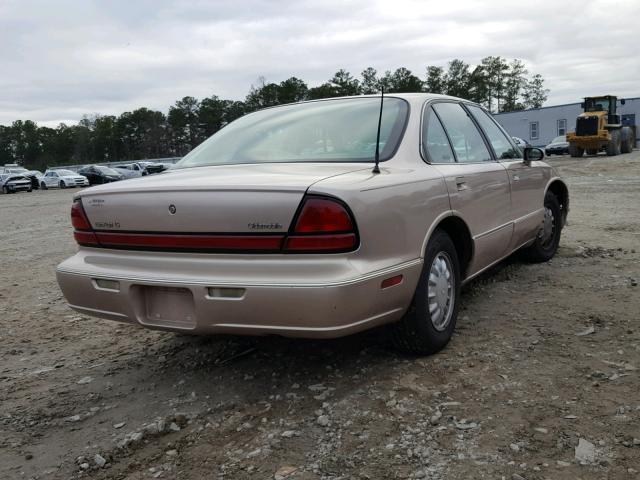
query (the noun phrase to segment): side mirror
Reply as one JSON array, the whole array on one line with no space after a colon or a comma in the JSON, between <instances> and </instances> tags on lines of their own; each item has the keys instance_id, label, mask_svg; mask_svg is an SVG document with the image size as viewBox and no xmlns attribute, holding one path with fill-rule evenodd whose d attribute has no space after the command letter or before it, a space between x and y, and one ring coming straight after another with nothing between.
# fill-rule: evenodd
<instances>
[{"instance_id":1,"label":"side mirror","mask_svg":"<svg viewBox=\"0 0 640 480\"><path fill-rule=\"evenodd\" d=\"M585 104L583 101L580 105L581 109L584 109L585 108Z\"/></svg>"},{"instance_id":2,"label":"side mirror","mask_svg":"<svg viewBox=\"0 0 640 480\"><path fill-rule=\"evenodd\" d=\"M544 153L542 149L533 147L526 147L524 150L524 162L526 165L530 165L532 161L541 161L544 157Z\"/></svg>"}]
</instances>

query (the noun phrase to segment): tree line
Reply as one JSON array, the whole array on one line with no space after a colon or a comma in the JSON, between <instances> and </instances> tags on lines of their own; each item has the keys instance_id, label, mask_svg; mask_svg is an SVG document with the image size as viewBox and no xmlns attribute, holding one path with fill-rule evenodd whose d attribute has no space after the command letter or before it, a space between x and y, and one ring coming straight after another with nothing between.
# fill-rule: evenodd
<instances>
[{"instance_id":1,"label":"tree line","mask_svg":"<svg viewBox=\"0 0 640 480\"><path fill-rule=\"evenodd\" d=\"M243 101L222 99L215 95L199 100L190 96L180 99L165 113L144 107L116 116L98 114L84 117L75 125L61 124L55 128L40 126L30 120L17 120L9 126L0 126L0 164L17 163L32 169L43 169L49 166L182 156L228 123L247 113L266 107L305 100L378 93L382 87L389 93L426 92L445 94L467 99L482 104L493 113L540 107L546 100L549 92L540 74L530 75L523 62L517 59L508 60L499 56L488 56L475 67L459 59L451 60L446 67L428 65L423 79L404 67L379 74L373 67L366 68L357 78L342 68L332 78L318 86L310 87L301 79L292 77L278 83L267 82L262 76Z\"/></svg>"}]
</instances>

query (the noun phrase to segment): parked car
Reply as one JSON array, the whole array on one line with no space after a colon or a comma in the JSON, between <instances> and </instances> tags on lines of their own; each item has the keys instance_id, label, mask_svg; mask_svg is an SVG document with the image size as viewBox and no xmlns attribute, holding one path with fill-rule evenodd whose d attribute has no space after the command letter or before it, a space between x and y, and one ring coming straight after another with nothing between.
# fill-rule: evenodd
<instances>
[{"instance_id":1,"label":"parked car","mask_svg":"<svg viewBox=\"0 0 640 480\"><path fill-rule=\"evenodd\" d=\"M125 178L123 174L109 167L92 165L90 166L86 166L78 170L78 174L85 176L88 180L90 185L97 185L121 180Z\"/></svg>"},{"instance_id":2,"label":"parked car","mask_svg":"<svg viewBox=\"0 0 640 480\"><path fill-rule=\"evenodd\" d=\"M3 194L15 193L20 191L24 191L31 192L32 188L30 179L24 176L8 173L0 174L0 183L1 189Z\"/></svg>"},{"instance_id":3,"label":"parked car","mask_svg":"<svg viewBox=\"0 0 640 480\"><path fill-rule=\"evenodd\" d=\"M160 173L166 169L164 165L162 163L158 163L149 161L138 161L140 162L136 162L141 166L144 167L148 174L151 174Z\"/></svg>"},{"instance_id":4,"label":"parked car","mask_svg":"<svg viewBox=\"0 0 640 480\"><path fill-rule=\"evenodd\" d=\"M545 147L545 153L548 157L553 154L560 155L569 154L569 144L566 139L566 136L562 135L554 138L552 142Z\"/></svg>"},{"instance_id":5,"label":"parked car","mask_svg":"<svg viewBox=\"0 0 640 480\"><path fill-rule=\"evenodd\" d=\"M390 334L398 348L422 354L436 352L448 343L456 323L462 285L520 248L532 262L545 262L555 255L569 207L568 188L553 168L541 161L544 152L535 148L520 149L485 109L463 99L427 94L395 94L384 98L379 141L375 141L382 100L375 96L346 97L274 107L240 117L196 148L167 173L89 188L76 195L70 212L78 252L57 267L57 280L70 306L81 313L158 329L201 334L222 333L303 337L337 337L389 323Z\"/></svg>"},{"instance_id":6,"label":"parked car","mask_svg":"<svg viewBox=\"0 0 640 480\"><path fill-rule=\"evenodd\" d=\"M38 189L40 184L40 180L39 180L42 175L42 173L36 170L29 170L16 164L5 164L5 166L0 168L0 173L14 174L19 175L26 177L31 181L32 189Z\"/></svg>"},{"instance_id":7,"label":"parked car","mask_svg":"<svg viewBox=\"0 0 640 480\"><path fill-rule=\"evenodd\" d=\"M82 187L89 186L89 182L86 177L70 170L62 169L48 169L42 177L40 186L44 191L48 188L62 188L60 189L75 187Z\"/></svg>"},{"instance_id":8,"label":"parked car","mask_svg":"<svg viewBox=\"0 0 640 480\"><path fill-rule=\"evenodd\" d=\"M132 178L144 176L148 175L148 173L144 166L137 162L133 162L135 163L119 165L113 167L127 178Z\"/></svg>"},{"instance_id":9,"label":"parked car","mask_svg":"<svg viewBox=\"0 0 640 480\"><path fill-rule=\"evenodd\" d=\"M531 144L528 142L518 137L512 137L512 138L516 144L516 145L522 149L526 148L531 147Z\"/></svg>"}]
</instances>

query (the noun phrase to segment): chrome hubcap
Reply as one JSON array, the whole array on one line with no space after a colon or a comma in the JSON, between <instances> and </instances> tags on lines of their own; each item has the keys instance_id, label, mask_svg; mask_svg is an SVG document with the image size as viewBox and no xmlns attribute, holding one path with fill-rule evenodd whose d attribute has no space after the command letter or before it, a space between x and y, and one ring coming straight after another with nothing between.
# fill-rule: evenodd
<instances>
[{"instance_id":1,"label":"chrome hubcap","mask_svg":"<svg viewBox=\"0 0 640 480\"><path fill-rule=\"evenodd\" d=\"M545 210L542 228L539 235L543 248L548 247L552 241L554 236L555 224L555 218L553 212L550 208L546 207L545 206Z\"/></svg>"},{"instance_id":2,"label":"chrome hubcap","mask_svg":"<svg viewBox=\"0 0 640 480\"><path fill-rule=\"evenodd\" d=\"M428 284L428 309L431 322L435 329L442 332L448 325L451 319L454 303L454 278L452 264L449 255L445 252L439 252L435 257L430 268Z\"/></svg>"}]
</instances>

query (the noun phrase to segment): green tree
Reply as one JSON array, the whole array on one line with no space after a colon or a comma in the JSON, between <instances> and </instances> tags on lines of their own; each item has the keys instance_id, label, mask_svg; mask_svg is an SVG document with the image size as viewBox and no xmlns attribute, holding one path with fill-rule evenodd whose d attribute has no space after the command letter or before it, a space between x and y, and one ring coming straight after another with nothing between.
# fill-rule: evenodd
<instances>
[{"instance_id":1,"label":"green tree","mask_svg":"<svg viewBox=\"0 0 640 480\"><path fill-rule=\"evenodd\" d=\"M199 103L197 99L193 97L187 96L178 101L169 109L169 113L167 117L171 133L172 143L172 153L179 155L184 155L200 143L202 137L198 115Z\"/></svg>"},{"instance_id":2,"label":"green tree","mask_svg":"<svg viewBox=\"0 0 640 480\"><path fill-rule=\"evenodd\" d=\"M341 69L335 73L333 77L329 82L334 88L337 96L351 96L360 94L360 82L344 69Z\"/></svg>"},{"instance_id":3,"label":"green tree","mask_svg":"<svg viewBox=\"0 0 640 480\"><path fill-rule=\"evenodd\" d=\"M443 67L433 66L427 66L427 73L425 85L425 91L432 93L439 94L444 94L446 91L446 79Z\"/></svg>"},{"instance_id":4,"label":"green tree","mask_svg":"<svg viewBox=\"0 0 640 480\"><path fill-rule=\"evenodd\" d=\"M504 92L504 102L502 107L502 111L508 111L519 110L525 107L523 105L520 101L522 91L527 82L526 76L528 72L523 63L519 59L514 59L509 64L509 69L506 74Z\"/></svg>"},{"instance_id":5,"label":"green tree","mask_svg":"<svg viewBox=\"0 0 640 480\"><path fill-rule=\"evenodd\" d=\"M540 108L544 103L547 100L550 90L544 87L544 78L539 74L535 74L526 84L524 87L523 96L523 105L527 108Z\"/></svg>"},{"instance_id":6,"label":"green tree","mask_svg":"<svg viewBox=\"0 0 640 480\"><path fill-rule=\"evenodd\" d=\"M446 94L462 98L467 98L469 95L469 84L470 78L469 65L460 59L453 59L449 64L445 78Z\"/></svg>"},{"instance_id":7,"label":"green tree","mask_svg":"<svg viewBox=\"0 0 640 480\"><path fill-rule=\"evenodd\" d=\"M377 93L380 89L380 81L377 77L377 70L371 67L369 67L361 72L362 79L360 83L361 93L366 95L367 94L373 94Z\"/></svg>"},{"instance_id":8,"label":"green tree","mask_svg":"<svg viewBox=\"0 0 640 480\"><path fill-rule=\"evenodd\" d=\"M335 86L330 83L324 83L319 86L315 87L309 89L308 94L309 99L320 99L327 98L336 97L340 96Z\"/></svg>"}]
</instances>

